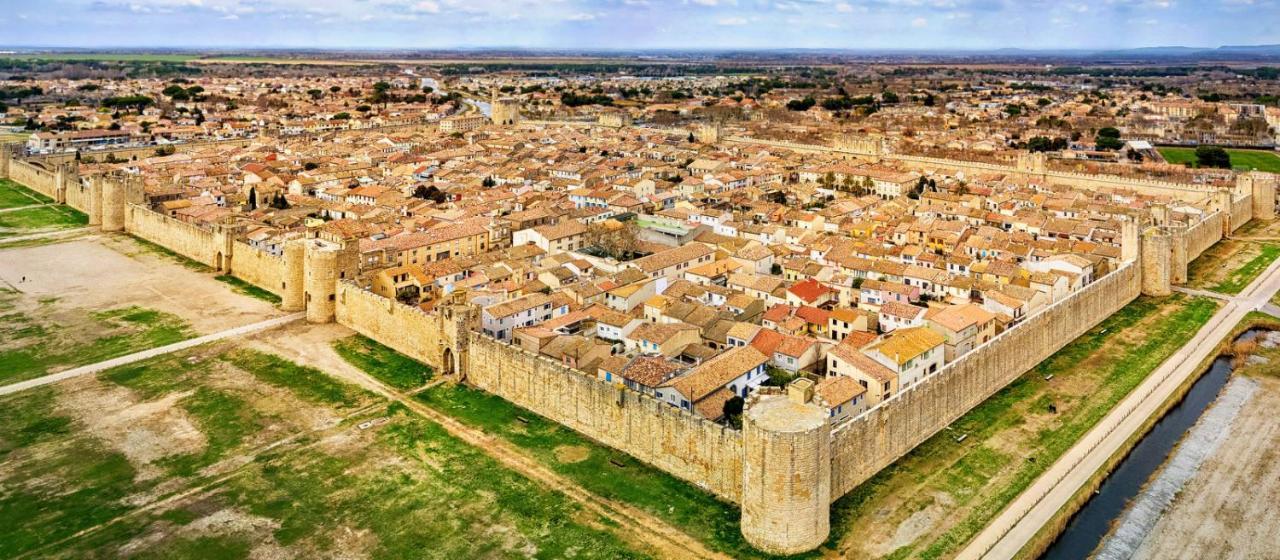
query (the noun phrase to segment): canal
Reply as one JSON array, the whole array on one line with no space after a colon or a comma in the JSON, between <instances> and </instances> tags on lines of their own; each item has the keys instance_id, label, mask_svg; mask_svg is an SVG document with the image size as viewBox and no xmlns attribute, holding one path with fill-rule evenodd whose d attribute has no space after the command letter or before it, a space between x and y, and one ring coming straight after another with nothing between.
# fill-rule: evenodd
<instances>
[{"instance_id":1,"label":"canal","mask_svg":"<svg viewBox=\"0 0 1280 560\"><path fill-rule=\"evenodd\" d=\"M1215 401L1230 378L1233 370L1231 356L1221 355L1215 359L1206 371L1199 377L1182 400L1169 410L1138 443L1103 482L1089 501L1074 515L1058 538L1041 556L1041 560L1081 560L1090 558L1109 532L1113 523L1125 513L1131 502L1166 461L1177 445ZM1239 335L1235 341L1249 341L1267 331L1260 329L1253 329Z\"/></svg>"}]
</instances>

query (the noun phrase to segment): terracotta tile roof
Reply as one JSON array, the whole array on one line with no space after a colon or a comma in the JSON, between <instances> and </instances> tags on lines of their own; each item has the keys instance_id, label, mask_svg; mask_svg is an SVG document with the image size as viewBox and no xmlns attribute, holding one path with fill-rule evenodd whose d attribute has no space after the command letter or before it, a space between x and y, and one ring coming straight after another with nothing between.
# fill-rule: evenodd
<instances>
[{"instance_id":1,"label":"terracotta tile roof","mask_svg":"<svg viewBox=\"0 0 1280 560\"><path fill-rule=\"evenodd\" d=\"M769 358L754 348L747 346L729 350L697 366L684 375L674 378L663 385L673 387L696 403L741 375L768 362Z\"/></svg>"},{"instance_id":2,"label":"terracotta tile roof","mask_svg":"<svg viewBox=\"0 0 1280 560\"><path fill-rule=\"evenodd\" d=\"M852 378L841 375L836 375L823 378L815 385L815 393L829 406L834 407L848 402L868 391Z\"/></svg>"}]
</instances>

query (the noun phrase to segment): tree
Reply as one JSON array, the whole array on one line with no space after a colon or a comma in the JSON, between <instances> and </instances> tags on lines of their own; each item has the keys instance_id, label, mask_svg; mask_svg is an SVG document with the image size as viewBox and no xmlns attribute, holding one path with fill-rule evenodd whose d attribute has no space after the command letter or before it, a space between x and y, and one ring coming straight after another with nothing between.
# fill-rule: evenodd
<instances>
[{"instance_id":1,"label":"tree","mask_svg":"<svg viewBox=\"0 0 1280 560\"><path fill-rule=\"evenodd\" d=\"M1095 144L1098 150L1118 150L1124 145L1120 138L1120 131L1113 127L1104 127L1099 130L1095 139Z\"/></svg>"},{"instance_id":2,"label":"tree","mask_svg":"<svg viewBox=\"0 0 1280 560\"><path fill-rule=\"evenodd\" d=\"M881 99L882 103L889 104L895 104L899 102L899 96L895 92L891 91L886 91L881 94Z\"/></svg>"},{"instance_id":3,"label":"tree","mask_svg":"<svg viewBox=\"0 0 1280 560\"><path fill-rule=\"evenodd\" d=\"M584 236L586 245L596 248L609 257L618 260L627 260L635 255L640 245L638 226L629 222L612 222L595 223L588 225Z\"/></svg>"},{"instance_id":4,"label":"tree","mask_svg":"<svg viewBox=\"0 0 1280 560\"><path fill-rule=\"evenodd\" d=\"M1047 137L1041 136L1037 136L1030 139L1027 143L1027 149L1032 152L1046 152L1053 149L1053 141Z\"/></svg>"},{"instance_id":5,"label":"tree","mask_svg":"<svg viewBox=\"0 0 1280 560\"><path fill-rule=\"evenodd\" d=\"M257 208L257 200L256 187L251 187L248 195L248 199L247 204L249 210L253 210Z\"/></svg>"},{"instance_id":6,"label":"tree","mask_svg":"<svg viewBox=\"0 0 1280 560\"><path fill-rule=\"evenodd\" d=\"M1223 148L1215 146L1199 146L1195 152L1197 163L1200 167L1223 168L1231 169L1231 161L1229 153Z\"/></svg>"},{"instance_id":7,"label":"tree","mask_svg":"<svg viewBox=\"0 0 1280 560\"><path fill-rule=\"evenodd\" d=\"M492 188L497 184L495 179L490 176L486 176L482 182L482 186L488 188Z\"/></svg>"},{"instance_id":8,"label":"tree","mask_svg":"<svg viewBox=\"0 0 1280 560\"><path fill-rule=\"evenodd\" d=\"M745 402L743 398L736 395L724 402L722 411L726 424L740 429L742 424L742 418Z\"/></svg>"},{"instance_id":9,"label":"tree","mask_svg":"<svg viewBox=\"0 0 1280 560\"><path fill-rule=\"evenodd\" d=\"M816 105L816 101L812 96L808 96L800 100L791 100L786 104L786 108L791 111L804 112Z\"/></svg>"}]
</instances>

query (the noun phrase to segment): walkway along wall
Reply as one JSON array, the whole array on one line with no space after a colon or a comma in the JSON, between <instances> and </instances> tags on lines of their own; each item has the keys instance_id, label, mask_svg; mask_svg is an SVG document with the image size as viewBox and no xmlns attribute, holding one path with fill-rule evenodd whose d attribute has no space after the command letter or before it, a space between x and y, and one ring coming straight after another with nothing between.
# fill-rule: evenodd
<instances>
[{"instance_id":1,"label":"walkway along wall","mask_svg":"<svg viewBox=\"0 0 1280 560\"><path fill-rule=\"evenodd\" d=\"M856 418L836 427L833 434L831 499L838 499L933 435L1137 297L1140 292L1140 266L1128 262L1112 273L1053 305L960 358L914 386L903 391Z\"/></svg>"}]
</instances>

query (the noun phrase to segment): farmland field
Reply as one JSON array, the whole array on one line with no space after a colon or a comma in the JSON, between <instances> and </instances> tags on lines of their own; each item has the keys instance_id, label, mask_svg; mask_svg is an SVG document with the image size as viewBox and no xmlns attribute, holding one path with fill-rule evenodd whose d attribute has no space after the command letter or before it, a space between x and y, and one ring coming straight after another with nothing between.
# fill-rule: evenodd
<instances>
[{"instance_id":1,"label":"farmland field","mask_svg":"<svg viewBox=\"0 0 1280 560\"><path fill-rule=\"evenodd\" d=\"M1258 150L1227 149L1233 167L1237 169L1253 169L1270 172L1280 172L1280 155L1274 152ZM1174 164L1195 165L1196 160L1194 148L1161 147L1157 149L1169 163Z\"/></svg>"}]
</instances>

